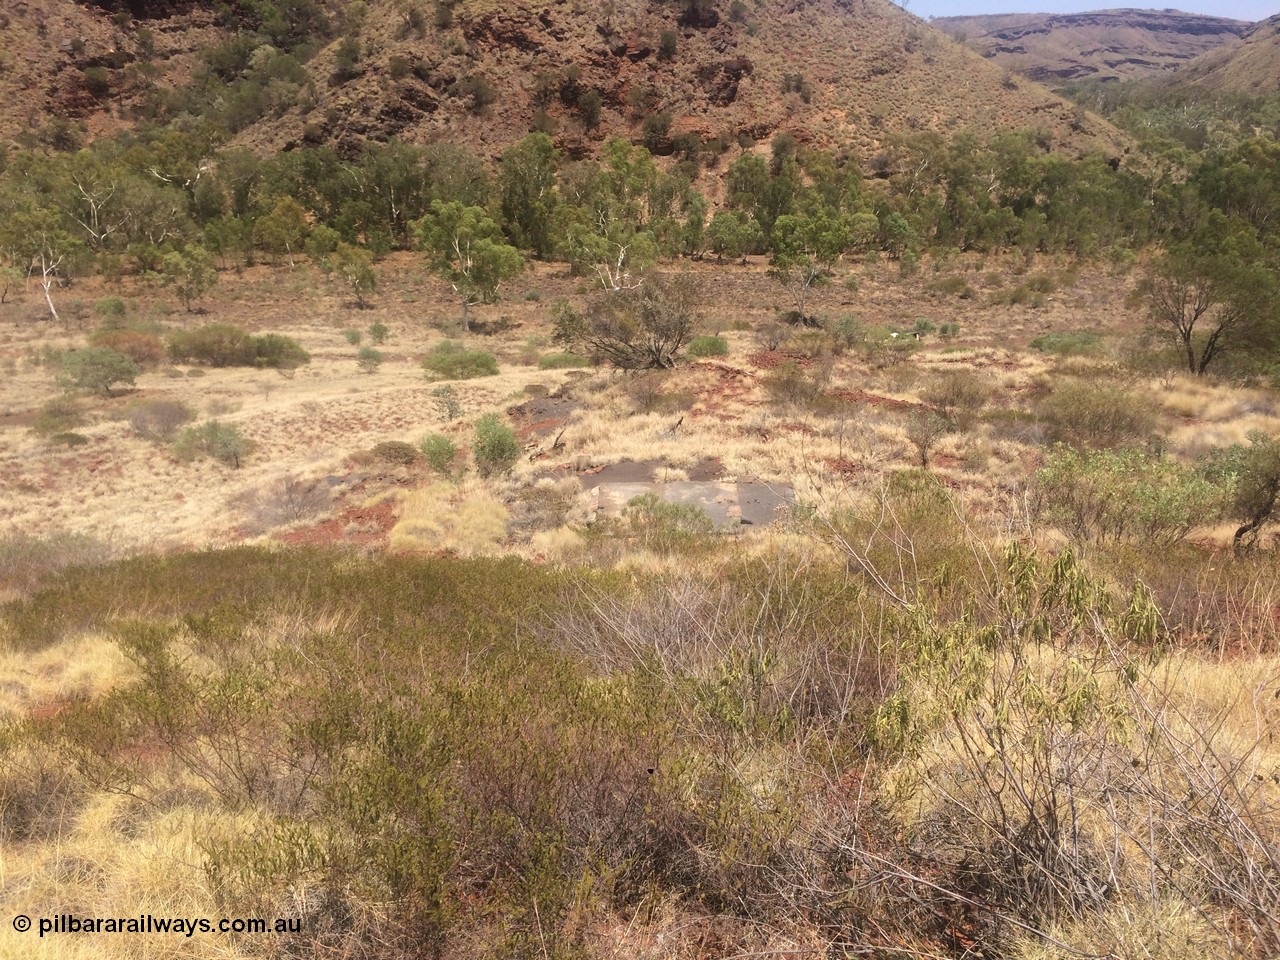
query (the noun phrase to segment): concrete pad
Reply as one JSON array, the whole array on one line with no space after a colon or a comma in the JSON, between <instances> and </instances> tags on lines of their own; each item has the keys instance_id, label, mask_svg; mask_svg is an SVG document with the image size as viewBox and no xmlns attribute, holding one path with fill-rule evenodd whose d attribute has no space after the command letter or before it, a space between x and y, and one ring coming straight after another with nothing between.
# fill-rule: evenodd
<instances>
[{"instance_id":1,"label":"concrete pad","mask_svg":"<svg viewBox=\"0 0 1280 960\"><path fill-rule=\"evenodd\" d=\"M627 504L646 493L654 493L668 503L697 506L707 513L719 533L740 533L743 526L765 526L777 520L794 501L792 486L785 484L765 484L755 480L738 483L680 481L667 483L649 482L613 482L597 484L588 492L591 499L589 518L593 522L599 518L619 518Z\"/></svg>"}]
</instances>

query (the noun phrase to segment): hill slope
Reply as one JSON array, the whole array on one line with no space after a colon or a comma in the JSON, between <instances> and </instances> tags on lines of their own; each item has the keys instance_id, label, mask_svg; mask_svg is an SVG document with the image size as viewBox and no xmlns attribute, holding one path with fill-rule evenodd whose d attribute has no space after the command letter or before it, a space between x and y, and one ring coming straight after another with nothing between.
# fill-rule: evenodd
<instances>
[{"instance_id":1,"label":"hill slope","mask_svg":"<svg viewBox=\"0 0 1280 960\"><path fill-rule=\"evenodd\" d=\"M886 0L766 0L754 5L711 0L673 4L623 0L601 5L565 0L465 0L408 18L414 0L369 0L357 18L341 0L328 0L333 37L307 63L292 97L272 99L270 87L253 113L235 125L241 144L269 152L305 143L330 143L349 151L369 137L422 143L443 139L467 142L492 155L528 132L535 113L571 155L587 155L607 135L641 136L646 118L658 153L682 132L730 144L744 135L760 140L784 129L803 141L851 147L866 156L892 133L1027 128L1041 131L1043 143L1077 154L1099 149L1114 157L1126 152L1127 142L1113 127L1032 83L1012 81L1001 70ZM11 136L59 113L84 120L92 133L119 125L123 106L142 104L190 81L204 57L236 36L197 4L130 3L151 18L129 21L109 8L35 1L16 16L11 56L27 65L3 76L0 133ZM207 84L208 102L229 96L226 83ZM55 15L35 10L43 2Z\"/></svg>"},{"instance_id":2,"label":"hill slope","mask_svg":"<svg viewBox=\"0 0 1280 960\"><path fill-rule=\"evenodd\" d=\"M1123 9L1071 14L1018 14L936 18L932 25L960 40L989 60L1050 85L1075 80L1120 80L1148 77L1165 73L1208 51L1233 47L1252 25L1245 21L1171 11Z\"/></svg>"},{"instance_id":3,"label":"hill slope","mask_svg":"<svg viewBox=\"0 0 1280 960\"><path fill-rule=\"evenodd\" d=\"M1280 92L1280 14L1256 24L1246 33L1239 44L1207 53L1189 63L1177 75L1179 80L1196 83L1214 90L1261 95Z\"/></svg>"},{"instance_id":4,"label":"hill slope","mask_svg":"<svg viewBox=\"0 0 1280 960\"><path fill-rule=\"evenodd\" d=\"M0 11L0 29L5 40L0 47L0 142L40 130L61 118L82 122L92 137L127 125L126 115L155 93L187 83L201 62L202 53L225 40L226 31L216 26L213 14L194 3L168 3L163 0L137 0L129 5L137 17L113 10L107 1L98 6L51 0L19 0Z\"/></svg>"}]
</instances>

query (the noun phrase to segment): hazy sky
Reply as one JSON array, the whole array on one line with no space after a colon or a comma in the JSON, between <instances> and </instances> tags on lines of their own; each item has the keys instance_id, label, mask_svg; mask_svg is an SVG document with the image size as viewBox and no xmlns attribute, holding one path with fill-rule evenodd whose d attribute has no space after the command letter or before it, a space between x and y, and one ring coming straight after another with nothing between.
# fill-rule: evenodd
<instances>
[{"instance_id":1,"label":"hazy sky","mask_svg":"<svg viewBox=\"0 0 1280 960\"><path fill-rule=\"evenodd\" d=\"M908 0L907 9L921 17L1020 12L1073 12L1143 6L1142 4L1111 1L1091 2L1076 0ZM1187 12L1203 13L1244 20L1261 20L1280 12L1280 0L1182 0L1168 6Z\"/></svg>"}]
</instances>

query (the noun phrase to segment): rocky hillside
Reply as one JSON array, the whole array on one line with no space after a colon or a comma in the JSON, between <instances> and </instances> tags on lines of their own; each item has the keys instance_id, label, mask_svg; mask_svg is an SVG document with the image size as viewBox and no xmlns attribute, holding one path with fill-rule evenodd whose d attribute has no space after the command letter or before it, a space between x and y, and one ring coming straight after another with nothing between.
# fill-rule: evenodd
<instances>
[{"instance_id":1,"label":"rocky hillside","mask_svg":"<svg viewBox=\"0 0 1280 960\"><path fill-rule=\"evenodd\" d=\"M1188 64L1178 75L1178 79L1199 84L1211 89L1255 95L1265 95L1280 92L1280 14L1255 24L1245 35L1240 43L1207 53Z\"/></svg>"},{"instance_id":2,"label":"rocky hillside","mask_svg":"<svg viewBox=\"0 0 1280 960\"><path fill-rule=\"evenodd\" d=\"M1251 22L1168 10L1123 9L1071 14L1018 14L937 18L932 23L994 63L1051 86L1075 80L1128 80L1164 74L1209 51L1233 49L1252 26Z\"/></svg>"},{"instance_id":3,"label":"rocky hillside","mask_svg":"<svg viewBox=\"0 0 1280 960\"><path fill-rule=\"evenodd\" d=\"M1039 131L1042 143L1077 154L1097 150L1119 157L1128 146L1116 129L1033 83L1017 79L886 0L681 0L677 2L554 0L367 0L300 0L287 9L309 11L306 23L272 21L270 38L290 51L287 59L260 48L266 28L249 16L271 3L224 7L219 21L204 4L157 0L71 4L62 0L19 0L9 11L0 82L0 133L11 138L68 116L92 135L147 116L215 116L246 146L267 152L305 143L331 143L346 151L369 137L423 143L445 138L467 142L492 155L536 126L549 131L570 155L588 155L608 135L642 138L661 154L692 138L726 144L786 131L805 141L873 153L892 133L1027 128Z\"/></svg>"}]
</instances>

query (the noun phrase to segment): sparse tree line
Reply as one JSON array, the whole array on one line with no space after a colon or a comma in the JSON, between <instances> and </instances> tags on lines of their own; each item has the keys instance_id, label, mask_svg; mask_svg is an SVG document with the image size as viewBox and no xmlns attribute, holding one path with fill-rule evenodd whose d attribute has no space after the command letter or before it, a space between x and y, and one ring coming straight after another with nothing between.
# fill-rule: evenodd
<instances>
[{"instance_id":1,"label":"sparse tree line","mask_svg":"<svg viewBox=\"0 0 1280 960\"><path fill-rule=\"evenodd\" d=\"M1275 244L1269 228L1280 205L1280 148L1267 136L1245 140L1177 176L1165 169L1115 169L1100 157L1074 161L1042 150L1031 134L1002 133L991 140L923 133L897 139L869 161L867 178L858 159L802 147L786 133L774 137L769 155L746 149L727 167L719 209L697 188L687 164L663 167L647 147L616 138L604 144L598 160L566 160L545 133L532 133L490 163L460 145L367 144L359 156L347 158L326 147L301 148L265 160L202 135L170 131L126 136L71 153L16 151L5 156L0 174L0 253L5 271L3 296L34 283L56 318L56 289L88 271L140 275L170 287L189 309L206 294L222 269L263 260L292 266L305 257L363 305L376 288L375 261L393 250L417 250L456 293L465 325L471 305L496 301L502 283L532 259L561 261L608 293L634 288L653 265L680 257L734 259L763 254L792 302L791 322L808 323L808 293L853 258L888 256L910 273L924 250L1012 251L1132 260L1136 250L1155 245L1141 304L1182 351L1191 372L1204 373L1231 351L1269 359L1277 345Z\"/></svg>"}]
</instances>

